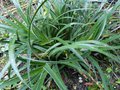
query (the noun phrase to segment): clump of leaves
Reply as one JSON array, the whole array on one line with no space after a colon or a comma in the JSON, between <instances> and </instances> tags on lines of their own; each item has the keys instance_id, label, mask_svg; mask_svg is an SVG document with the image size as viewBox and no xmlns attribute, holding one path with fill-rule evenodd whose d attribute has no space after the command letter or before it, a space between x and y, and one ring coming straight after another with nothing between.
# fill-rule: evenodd
<instances>
[{"instance_id":1,"label":"clump of leaves","mask_svg":"<svg viewBox=\"0 0 120 90\"><path fill-rule=\"evenodd\" d=\"M120 4L120 0L114 5L105 7L105 2L100 3L96 5L88 0L89 1L83 0L39 0L39 2L33 5L32 0L29 0L28 7L27 5L26 11L22 10L18 0L12 0L17 10L18 15L21 17L20 20L12 15L9 11L10 18L12 19L8 19L2 16L0 18L6 23L0 23L0 28L7 30L11 34L9 38L6 42L9 46L8 54L9 58L8 62L3 69L0 74L0 78L1 80L0 84L0 88L17 88L25 90L25 89L29 88L33 90L41 90L46 84L46 82L53 80L60 90L67 90L67 86L65 84L60 71L64 66L70 67L72 68L82 75L85 75L95 83L102 89L103 88L106 90L111 90L114 88L110 84L109 79L105 75L101 67L103 66L100 63L104 64L104 62L109 64L114 63L120 63L119 55L115 52L120 48L119 44L112 45L111 41L112 42L120 37L120 35L116 33L112 33L109 29L113 24L109 23L113 17L120 18L115 15L116 11ZM102 85L97 83L98 80L102 81ZM117 21L114 23L119 23L119 20L115 19ZM98 79L97 73L101 77ZM7 71L7 75L5 77L4 75ZM1 42L5 42L5 40L1 40Z\"/></svg>"}]
</instances>

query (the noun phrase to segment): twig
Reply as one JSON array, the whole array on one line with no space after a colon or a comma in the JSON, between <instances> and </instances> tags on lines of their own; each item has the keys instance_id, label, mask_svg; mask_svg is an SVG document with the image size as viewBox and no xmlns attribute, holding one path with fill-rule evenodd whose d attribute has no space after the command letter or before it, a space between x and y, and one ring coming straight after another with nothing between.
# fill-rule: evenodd
<instances>
[{"instance_id":1,"label":"twig","mask_svg":"<svg viewBox=\"0 0 120 90\"><path fill-rule=\"evenodd\" d=\"M119 26L112 30L111 32L114 32L120 29L120 24Z\"/></svg>"}]
</instances>

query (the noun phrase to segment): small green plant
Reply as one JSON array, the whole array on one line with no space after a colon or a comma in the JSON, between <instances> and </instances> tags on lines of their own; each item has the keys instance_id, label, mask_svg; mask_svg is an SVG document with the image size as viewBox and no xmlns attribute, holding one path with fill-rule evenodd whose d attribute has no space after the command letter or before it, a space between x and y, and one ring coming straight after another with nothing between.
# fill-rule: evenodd
<instances>
[{"instance_id":1,"label":"small green plant","mask_svg":"<svg viewBox=\"0 0 120 90\"><path fill-rule=\"evenodd\" d=\"M110 28L114 26L114 24L120 23L119 17L115 13L120 14L115 11L119 9L120 4L120 0L113 6L110 5L106 7L106 3L104 2L97 4L84 0L40 0L34 5L32 4L32 0L29 0L26 10L22 10L18 0L12 0L12 1L17 9L17 13L21 18L15 18L9 11L10 19L0 16L4 23L0 23L0 30L6 30L10 34L8 40L2 40L0 41L9 44L8 55L9 59L7 63L3 69L0 73L0 89L7 88L17 88L25 90L29 88L29 89L34 90L40 90L47 87L47 83L53 80L57 86L53 89L59 88L61 90L68 90L64 82L61 71L66 66L71 68L75 70L81 75L85 75L92 81L101 89L110 90L114 90L109 81L109 80L104 73L101 63L102 64L120 63L120 57L117 53L120 48L120 43L114 44L111 43L120 38L119 34L111 32ZM103 84L96 84L99 79ZM5 76L6 71L7 75Z\"/></svg>"}]
</instances>

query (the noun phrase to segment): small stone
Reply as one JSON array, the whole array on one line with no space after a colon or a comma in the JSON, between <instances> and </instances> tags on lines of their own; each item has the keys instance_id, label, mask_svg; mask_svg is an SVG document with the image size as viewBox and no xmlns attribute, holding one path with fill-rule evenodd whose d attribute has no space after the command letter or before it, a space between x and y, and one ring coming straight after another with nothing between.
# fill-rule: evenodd
<instances>
[{"instance_id":1,"label":"small stone","mask_svg":"<svg viewBox=\"0 0 120 90\"><path fill-rule=\"evenodd\" d=\"M73 85L73 89L76 90L77 88L77 86L75 85Z\"/></svg>"},{"instance_id":2,"label":"small stone","mask_svg":"<svg viewBox=\"0 0 120 90\"><path fill-rule=\"evenodd\" d=\"M79 80L79 83L82 83L83 81L84 80Z\"/></svg>"},{"instance_id":3,"label":"small stone","mask_svg":"<svg viewBox=\"0 0 120 90\"><path fill-rule=\"evenodd\" d=\"M79 77L79 80L82 80L82 77Z\"/></svg>"}]
</instances>

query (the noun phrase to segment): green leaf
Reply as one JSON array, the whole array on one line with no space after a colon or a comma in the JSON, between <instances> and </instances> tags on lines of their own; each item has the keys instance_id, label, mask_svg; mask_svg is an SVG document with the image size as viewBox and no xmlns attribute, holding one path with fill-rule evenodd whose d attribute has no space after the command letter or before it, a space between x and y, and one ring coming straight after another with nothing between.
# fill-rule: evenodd
<instances>
[{"instance_id":1,"label":"green leaf","mask_svg":"<svg viewBox=\"0 0 120 90\"><path fill-rule=\"evenodd\" d=\"M34 90L41 90L44 83L45 79L47 75L47 72L46 71L42 71L38 80L37 81L37 82L34 87Z\"/></svg>"},{"instance_id":2,"label":"green leaf","mask_svg":"<svg viewBox=\"0 0 120 90\"><path fill-rule=\"evenodd\" d=\"M98 63L95 59L90 56L88 56L88 58L92 64L93 65L95 66L99 73L101 77L103 84L104 87L102 87L106 90L113 90L113 89L110 84L107 77L106 77ZM109 84L110 88L108 86Z\"/></svg>"},{"instance_id":3,"label":"green leaf","mask_svg":"<svg viewBox=\"0 0 120 90\"><path fill-rule=\"evenodd\" d=\"M20 5L18 0L12 0L12 1L17 9L17 12L22 18L24 20L27 25L28 23L26 16L23 11Z\"/></svg>"},{"instance_id":4,"label":"green leaf","mask_svg":"<svg viewBox=\"0 0 120 90\"><path fill-rule=\"evenodd\" d=\"M120 78L115 82L118 84L120 84Z\"/></svg>"},{"instance_id":5,"label":"green leaf","mask_svg":"<svg viewBox=\"0 0 120 90\"><path fill-rule=\"evenodd\" d=\"M16 76L12 78L11 79L0 82L0 88L3 89L7 86L14 85L16 84L17 86L17 82L20 82L22 80L18 79L20 78ZM41 73L43 69L42 68L42 67L38 68L37 68L31 71L30 74L31 77L36 76L36 75ZM21 76L23 79L28 79L28 75L29 74L25 73Z\"/></svg>"},{"instance_id":6,"label":"green leaf","mask_svg":"<svg viewBox=\"0 0 120 90\"><path fill-rule=\"evenodd\" d=\"M16 29L4 24L0 24L0 28L3 28L4 29L11 33L16 33ZM0 29L0 30L1 30L2 29Z\"/></svg>"},{"instance_id":7,"label":"green leaf","mask_svg":"<svg viewBox=\"0 0 120 90\"><path fill-rule=\"evenodd\" d=\"M57 85L61 90L67 90L67 88L61 78L61 77L58 76L58 74L56 74L54 70L51 69L49 64L46 64L44 68L44 71L45 69L47 73L48 72L53 79Z\"/></svg>"},{"instance_id":8,"label":"green leaf","mask_svg":"<svg viewBox=\"0 0 120 90\"><path fill-rule=\"evenodd\" d=\"M10 65L10 61L8 61L8 62L4 67L0 73L0 81L1 79L2 78L9 67Z\"/></svg>"},{"instance_id":9,"label":"green leaf","mask_svg":"<svg viewBox=\"0 0 120 90\"><path fill-rule=\"evenodd\" d=\"M16 35L15 37L14 35L13 40L12 39L9 45L9 60L12 67L14 71L19 78L24 84L30 88L26 82L25 82L21 76L17 67L15 54L14 53L15 44L14 44L16 39Z\"/></svg>"}]
</instances>

